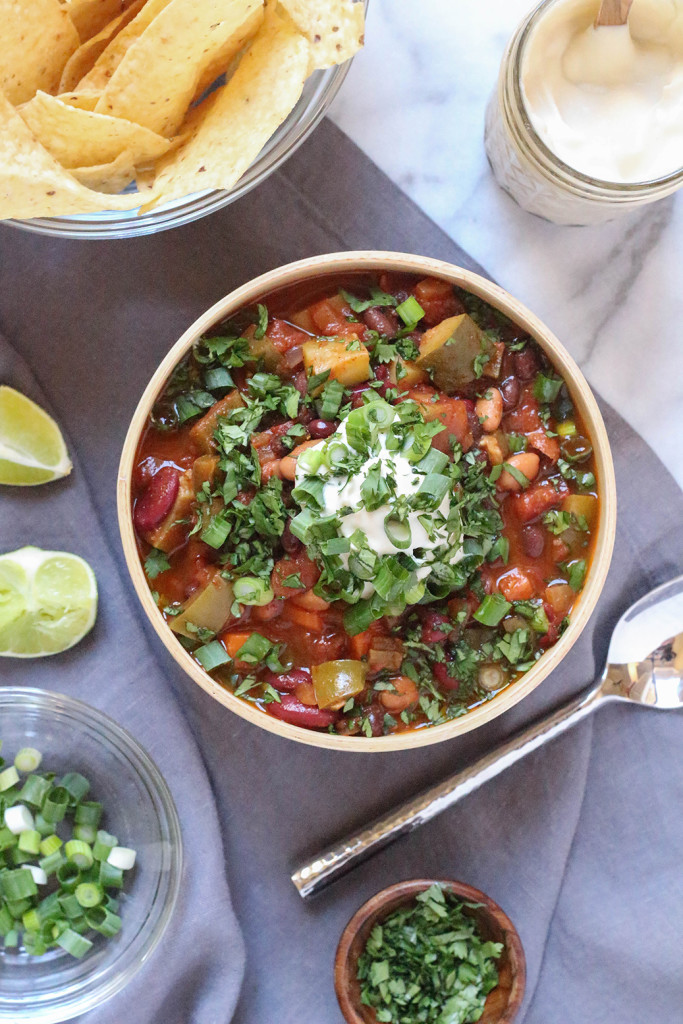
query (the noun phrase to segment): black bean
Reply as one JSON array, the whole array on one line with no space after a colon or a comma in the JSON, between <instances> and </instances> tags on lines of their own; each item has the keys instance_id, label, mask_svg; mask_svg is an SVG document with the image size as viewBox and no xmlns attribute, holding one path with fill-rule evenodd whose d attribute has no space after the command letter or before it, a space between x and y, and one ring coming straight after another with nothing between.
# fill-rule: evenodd
<instances>
[{"instance_id":1,"label":"black bean","mask_svg":"<svg viewBox=\"0 0 683 1024\"><path fill-rule=\"evenodd\" d=\"M515 369L518 376L524 381L530 380L535 376L539 369L539 360L537 355L533 348L527 346L522 350L515 353Z\"/></svg>"},{"instance_id":2,"label":"black bean","mask_svg":"<svg viewBox=\"0 0 683 1024\"><path fill-rule=\"evenodd\" d=\"M524 527L522 534L522 544L526 555L532 558L537 558L541 556L543 552L545 544L545 532L543 528L540 524L531 524Z\"/></svg>"},{"instance_id":3,"label":"black bean","mask_svg":"<svg viewBox=\"0 0 683 1024\"><path fill-rule=\"evenodd\" d=\"M302 542L291 532L289 520L287 521L281 539L282 546L287 554L296 554L303 546Z\"/></svg>"},{"instance_id":4,"label":"black bean","mask_svg":"<svg viewBox=\"0 0 683 1024\"><path fill-rule=\"evenodd\" d=\"M521 389L521 385L519 380L516 376L511 376L506 379L499 385L499 389L503 398L504 409L508 411L515 408L519 400Z\"/></svg>"}]
</instances>

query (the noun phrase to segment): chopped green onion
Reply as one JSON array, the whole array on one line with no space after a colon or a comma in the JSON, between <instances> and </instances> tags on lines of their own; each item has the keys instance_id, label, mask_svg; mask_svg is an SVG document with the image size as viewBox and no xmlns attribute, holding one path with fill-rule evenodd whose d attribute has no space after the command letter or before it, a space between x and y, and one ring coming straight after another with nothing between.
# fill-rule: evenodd
<instances>
[{"instance_id":1,"label":"chopped green onion","mask_svg":"<svg viewBox=\"0 0 683 1024\"><path fill-rule=\"evenodd\" d=\"M81 840L74 839L67 842L64 847L64 853L68 861L72 862L80 869L92 867L93 861L93 856L92 849L89 844Z\"/></svg>"},{"instance_id":2,"label":"chopped green onion","mask_svg":"<svg viewBox=\"0 0 683 1024\"><path fill-rule=\"evenodd\" d=\"M245 576L236 580L233 586L234 597L236 601L242 604L250 606L263 606L270 603L274 598L274 593L268 581L260 577L253 577Z\"/></svg>"},{"instance_id":3,"label":"chopped green onion","mask_svg":"<svg viewBox=\"0 0 683 1024\"><path fill-rule=\"evenodd\" d=\"M107 859L107 863L124 871L132 869L136 860L136 851L130 848L118 846L112 849Z\"/></svg>"},{"instance_id":4,"label":"chopped green onion","mask_svg":"<svg viewBox=\"0 0 683 1024\"><path fill-rule=\"evenodd\" d=\"M258 304L257 308L258 314L258 324L254 332L254 338L257 340L261 340L265 335L268 325L269 316L267 307L262 304Z\"/></svg>"},{"instance_id":5,"label":"chopped green onion","mask_svg":"<svg viewBox=\"0 0 683 1024\"><path fill-rule=\"evenodd\" d=\"M77 772L72 772L65 775L60 782L60 786L67 790L69 795L71 804L73 805L81 801L88 793L90 789L90 784L87 778Z\"/></svg>"},{"instance_id":6,"label":"chopped green onion","mask_svg":"<svg viewBox=\"0 0 683 1024\"><path fill-rule=\"evenodd\" d=\"M258 633L252 633L237 652L237 658L250 664L257 664L265 658L271 647L271 643L265 637Z\"/></svg>"},{"instance_id":7,"label":"chopped green onion","mask_svg":"<svg viewBox=\"0 0 683 1024\"><path fill-rule=\"evenodd\" d=\"M19 775L15 766L11 766L0 772L0 792L4 792L8 790L19 782Z\"/></svg>"},{"instance_id":8,"label":"chopped green onion","mask_svg":"<svg viewBox=\"0 0 683 1024\"><path fill-rule=\"evenodd\" d=\"M34 748L30 747L20 748L14 759L14 764L17 769L22 772L34 772L40 765L42 758L41 752Z\"/></svg>"},{"instance_id":9,"label":"chopped green onion","mask_svg":"<svg viewBox=\"0 0 683 1024\"><path fill-rule=\"evenodd\" d=\"M67 860L57 869L56 874L57 880L62 890L66 892L72 892L80 881L80 868L74 863Z\"/></svg>"},{"instance_id":10,"label":"chopped green onion","mask_svg":"<svg viewBox=\"0 0 683 1024\"><path fill-rule=\"evenodd\" d=\"M391 513L385 518L384 525L385 533L390 542L397 548L401 549L405 549L409 547L411 542L412 536L409 523L398 520Z\"/></svg>"},{"instance_id":11,"label":"chopped green onion","mask_svg":"<svg viewBox=\"0 0 683 1024\"><path fill-rule=\"evenodd\" d=\"M93 855L96 861L106 861L111 850L118 845L118 841L116 837L103 830L99 830L95 841L93 845Z\"/></svg>"},{"instance_id":12,"label":"chopped green onion","mask_svg":"<svg viewBox=\"0 0 683 1024\"><path fill-rule=\"evenodd\" d=\"M40 843L41 837L39 832L34 829L30 829L20 832L18 840L18 848L22 851L37 856L40 851Z\"/></svg>"},{"instance_id":13,"label":"chopped green onion","mask_svg":"<svg viewBox=\"0 0 683 1024\"><path fill-rule=\"evenodd\" d=\"M492 594L486 596L473 615L476 620L485 626L496 627L499 623L510 610L512 606L501 594Z\"/></svg>"},{"instance_id":14,"label":"chopped green onion","mask_svg":"<svg viewBox=\"0 0 683 1024\"><path fill-rule=\"evenodd\" d=\"M102 888L97 884L93 883L83 882L76 887L74 895L81 908L91 908L99 905L102 901L104 893Z\"/></svg>"},{"instance_id":15,"label":"chopped green onion","mask_svg":"<svg viewBox=\"0 0 683 1024\"><path fill-rule=\"evenodd\" d=\"M300 453L297 459L297 471L300 467L306 473L312 475L316 473L324 462L324 454L321 448L316 446L312 446Z\"/></svg>"},{"instance_id":16,"label":"chopped green onion","mask_svg":"<svg viewBox=\"0 0 683 1024\"><path fill-rule=\"evenodd\" d=\"M94 801L83 801L75 808L74 819L75 823L79 825L88 825L96 827L99 823L101 818L103 809L101 803Z\"/></svg>"},{"instance_id":17,"label":"chopped green onion","mask_svg":"<svg viewBox=\"0 0 683 1024\"><path fill-rule=\"evenodd\" d=\"M15 870L7 870L0 874L0 886L4 895L8 902L17 901L21 902L27 898L37 894L37 887L32 875L31 871L26 868L19 868Z\"/></svg>"},{"instance_id":18,"label":"chopped green onion","mask_svg":"<svg viewBox=\"0 0 683 1024\"><path fill-rule=\"evenodd\" d=\"M106 862L100 862L99 883L105 888L122 888L123 884L123 874L122 870Z\"/></svg>"},{"instance_id":19,"label":"chopped green onion","mask_svg":"<svg viewBox=\"0 0 683 1024\"><path fill-rule=\"evenodd\" d=\"M42 808L42 816L46 821L54 824L63 820L66 814L70 801L70 795L68 791L64 786L60 785L51 789L45 798Z\"/></svg>"},{"instance_id":20,"label":"chopped green onion","mask_svg":"<svg viewBox=\"0 0 683 1024\"><path fill-rule=\"evenodd\" d=\"M44 856L48 856L59 850L63 844L62 840L57 834L52 834L42 839L40 843L40 853Z\"/></svg>"},{"instance_id":21,"label":"chopped green onion","mask_svg":"<svg viewBox=\"0 0 683 1024\"><path fill-rule=\"evenodd\" d=\"M201 539L210 546L216 549L220 548L227 538L230 531L230 523L220 514L213 517L208 524L201 532Z\"/></svg>"},{"instance_id":22,"label":"chopped green onion","mask_svg":"<svg viewBox=\"0 0 683 1024\"><path fill-rule=\"evenodd\" d=\"M403 321L406 326L414 327L425 315L425 311L420 305L415 296L411 295L403 302L396 307L396 312Z\"/></svg>"},{"instance_id":23,"label":"chopped green onion","mask_svg":"<svg viewBox=\"0 0 683 1024\"><path fill-rule=\"evenodd\" d=\"M34 820L32 815L28 808L23 805L16 805L6 809L4 815L4 825L15 835L19 835L20 833L34 828Z\"/></svg>"},{"instance_id":24,"label":"chopped green onion","mask_svg":"<svg viewBox=\"0 0 683 1024\"><path fill-rule=\"evenodd\" d=\"M200 647L193 652L195 657L206 671L209 672L218 667L230 661L230 657L225 648L219 641L215 640Z\"/></svg>"},{"instance_id":25,"label":"chopped green onion","mask_svg":"<svg viewBox=\"0 0 683 1024\"><path fill-rule=\"evenodd\" d=\"M90 927L104 935L110 937L116 934L120 931L122 922L120 917L103 906L97 906L86 912L86 919Z\"/></svg>"},{"instance_id":26,"label":"chopped green onion","mask_svg":"<svg viewBox=\"0 0 683 1024\"><path fill-rule=\"evenodd\" d=\"M22 801L34 807L41 808L45 797L52 787L50 782L46 779L39 775L32 774L27 776L20 792L19 796Z\"/></svg>"},{"instance_id":27,"label":"chopped green onion","mask_svg":"<svg viewBox=\"0 0 683 1024\"><path fill-rule=\"evenodd\" d=\"M75 825L73 829L73 838L78 839L91 844L95 841L97 833L96 827L92 825Z\"/></svg>"},{"instance_id":28,"label":"chopped green onion","mask_svg":"<svg viewBox=\"0 0 683 1024\"><path fill-rule=\"evenodd\" d=\"M541 373L536 378L533 388L534 395L540 403L548 404L554 401L558 394L563 384L562 378L548 377Z\"/></svg>"},{"instance_id":29,"label":"chopped green onion","mask_svg":"<svg viewBox=\"0 0 683 1024\"><path fill-rule=\"evenodd\" d=\"M56 943L73 956L79 959L83 957L88 950L92 948L93 942L68 927L61 932Z\"/></svg>"},{"instance_id":30,"label":"chopped green onion","mask_svg":"<svg viewBox=\"0 0 683 1024\"><path fill-rule=\"evenodd\" d=\"M224 367L219 367L205 371L204 376L204 386L210 391L226 388L230 388L234 387L234 383L231 373Z\"/></svg>"}]
</instances>

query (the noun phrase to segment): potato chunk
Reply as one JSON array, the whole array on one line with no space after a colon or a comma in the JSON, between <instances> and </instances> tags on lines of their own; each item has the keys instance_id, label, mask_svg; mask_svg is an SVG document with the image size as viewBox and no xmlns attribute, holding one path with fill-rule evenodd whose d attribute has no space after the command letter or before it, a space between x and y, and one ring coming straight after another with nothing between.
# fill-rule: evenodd
<instances>
[{"instance_id":1,"label":"potato chunk","mask_svg":"<svg viewBox=\"0 0 683 1024\"><path fill-rule=\"evenodd\" d=\"M429 371L435 386L448 394L452 394L477 378L475 359L484 354L490 357L494 356L494 347L492 342L467 314L462 314L447 319L426 331L421 339L419 356L416 362L418 367Z\"/></svg>"},{"instance_id":2,"label":"potato chunk","mask_svg":"<svg viewBox=\"0 0 683 1024\"><path fill-rule=\"evenodd\" d=\"M215 449L213 442L213 435L218 424L219 418L228 414L234 409L244 406L244 402L239 391L235 389L213 405L204 416L193 425L190 431L190 437L205 454L213 454Z\"/></svg>"},{"instance_id":3,"label":"potato chunk","mask_svg":"<svg viewBox=\"0 0 683 1024\"><path fill-rule=\"evenodd\" d=\"M172 631L197 640L196 634L187 629L187 622L199 627L218 633L232 616L231 609L234 599L232 584L220 575L220 570L217 570L214 576L204 588L188 600L180 614L171 620L170 624Z\"/></svg>"},{"instance_id":4,"label":"potato chunk","mask_svg":"<svg viewBox=\"0 0 683 1024\"><path fill-rule=\"evenodd\" d=\"M358 349L347 347L353 344L353 339L317 339L302 344L305 369L311 375L317 375L329 369L331 379L336 379L346 386L351 386L368 380L370 376L370 363L368 351L362 343Z\"/></svg>"}]
</instances>

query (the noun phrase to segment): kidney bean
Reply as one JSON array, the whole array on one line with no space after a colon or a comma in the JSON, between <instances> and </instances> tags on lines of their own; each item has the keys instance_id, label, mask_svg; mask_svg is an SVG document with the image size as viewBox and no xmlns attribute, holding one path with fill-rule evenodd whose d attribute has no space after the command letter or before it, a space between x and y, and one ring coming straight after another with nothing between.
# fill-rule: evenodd
<instances>
[{"instance_id":1,"label":"kidney bean","mask_svg":"<svg viewBox=\"0 0 683 1024\"><path fill-rule=\"evenodd\" d=\"M363 397L363 393L370 389L370 384L366 383L362 383L354 386L351 390L351 403L354 408L361 408L364 404Z\"/></svg>"},{"instance_id":2,"label":"kidney bean","mask_svg":"<svg viewBox=\"0 0 683 1024\"><path fill-rule=\"evenodd\" d=\"M281 539L281 543L283 548L287 554L294 554L301 550L303 546L302 542L291 532L289 519L284 528Z\"/></svg>"},{"instance_id":3,"label":"kidney bean","mask_svg":"<svg viewBox=\"0 0 683 1024\"><path fill-rule=\"evenodd\" d=\"M517 353L516 351L514 362L517 375L524 381L530 380L535 376L539 369L539 363L538 356L532 347L528 346Z\"/></svg>"},{"instance_id":4,"label":"kidney bean","mask_svg":"<svg viewBox=\"0 0 683 1024\"><path fill-rule=\"evenodd\" d=\"M393 311L382 312L379 308L370 308L363 315L363 319L365 323L370 329L388 337L394 337L400 328L398 318Z\"/></svg>"},{"instance_id":5,"label":"kidney bean","mask_svg":"<svg viewBox=\"0 0 683 1024\"><path fill-rule=\"evenodd\" d=\"M297 418L298 422L302 423L304 425L308 425L314 418L314 412L309 408L305 406L301 406Z\"/></svg>"},{"instance_id":6,"label":"kidney bean","mask_svg":"<svg viewBox=\"0 0 683 1024\"><path fill-rule=\"evenodd\" d=\"M508 411L514 408L519 401L521 390L521 385L519 380L516 376L511 376L504 380L500 385L500 390L503 400L504 409Z\"/></svg>"},{"instance_id":7,"label":"kidney bean","mask_svg":"<svg viewBox=\"0 0 683 1024\"><path fill-rule=\"evenodd\" d=\"M479 442L484 432L483 426L474 408L474 404L470 402L471 408L468 407L467 412L467 419L470 432L472 436L473 442Z\"/></svg>"},{"instance_id":8,"label":"kidney bean","mask_svg":"<svg viewBox=\"0 0 683 1024\"><path fill-rule=\"evenodd\" d=\"M302 396L306 396L308 388L308 380L305 371L303 370L297 372L292 379L292 383L300 393Z\"/></svg>"},{"instance_id":9,"label":"kidney bean","mask_svg":"<svg viewBox=\"0 0 683 1024\"><path fill-rule=\"evenodd\" d=\"M286 692L293 692L298 686L312 683L312 678L310 670L301 668L303 669L292 669L284 673L267 672L264 678L264 682L271 685L276 689Z\"/></svg>"},{"instance_id":10,"label":"kidney bean","mask_svg":"<svg viewBox=\"0 0 683 1024\"><path fill-rule=\"evenodd\" d=\"M443 641L453 629L453 624L446 614L433 611L427 611L424 616L422 627L422 634L421 638L423 643L434 643Z\"/></svg>"},{"instance_id":11,"label":"kidney bean","mask_svg":"<svg viewBox=\"0 0 683 1024\"><path fill-rule=\"evenodd\" d=\"M314 419L308 426L309 433L312 438L320 439L328 437L335 432L337 425L335 422L323 420L324 419Z\"/></svg>"},{"instance_id":12,"label":"kidney bean","mask_svg":"<svg viewBox=\"0 0 683 1024\"><path fill-rule=\"evenodd\" d=\"M522 529L522 544L525 554L532 558L539 558L544 552L546 532L540 524L530 524Z\"/></svg>"},{"instance_id":13,"label":"kidney bean","mask_svg":"<svg viewBox=\"0 0 683 1024\"><path fill-rule=\"evenodd\" d=\"M172 467L166 466L158 470L139 499L136 503L133 516L135 526L139 532L144 533L156 528L169 513L177 497L179 486L179 471Z\"/></svg>"},{"instance_id":14,"label":"kidney bean","mask_svg":"<svg viewBox=\"0 0 683 1024\"><path fill-rule=\"evenodd\" d=\"M292 693L285 693L282 697L280 702L274 701L266 705L267 713L278 719L303 728L316 729L326 729L337 721L340 713L304 704Z\"/></svg>"},{"instance_id":15,"label":"kidney bean","mask_svg":"<svg viewBox=\"0 0 683 1024\"><path fill-rule=\"evenodd\" d=\"M382 363L377 366L374 370L375 379L381 381L381 385L379 388L375 389L380 396L384 398L389 387L391 387L390 372L390 368L388 364Z\"/></svg>"},{"instance_id":16,"label":"kidney bean","mask_svg":"<svg viewBox=\"0 0 683 1024\"><path fill-rule=\"evenodd\" d=\"M449 674L447 665L443 663L435 663L432 667L433 674L440 687L443 689L454 691L459 689L460 681Z\"/></svg>"}]
</instances>

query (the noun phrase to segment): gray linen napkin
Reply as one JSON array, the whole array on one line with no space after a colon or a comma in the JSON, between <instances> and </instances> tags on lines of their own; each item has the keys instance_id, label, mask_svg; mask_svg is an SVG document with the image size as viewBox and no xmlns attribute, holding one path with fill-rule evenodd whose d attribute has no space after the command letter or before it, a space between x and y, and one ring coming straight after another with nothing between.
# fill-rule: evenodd
<instances>
[{"instance_id":1,"label":"gray linen napkin","mask_svg":"<svg viewBox=\"0 0 683 1024\"><path fill-rule=\"evenodd\" d=\"M30 662L0 658L0 685L32 685L72 695L106 711L135 735L157 764L171 789L181 821L185 860L179 900L164 938L152 957L121 996L110 1001L87 1016L95 1024L120 1024L124 1018L132 1022L164 1021L168 1024L186 1024L190 1021L218 1022L228 1019L236 1002L244 967L244 945L232 908L223 867L223 849L213 795L197 746L141 628L131 593L127 591L100 523L74 445L66 438L75 463L70 478L37 488L2 488L0 498L0 550L9 552L27 544L77 553L87 559L98 576L99 612L94 630L77 646L64 654ZM22 359L0 335L0 382L12 385L49 409L49 404Z\"/></svg>"},{"instance_id":2,"label":"gray linen napkin","mask_svg":"<svg viewBox=\"0 0 683 1024\"><path fill-rule=\"evenodd\" d=\"M421 874L457 878L480 886L502 904L519 927L528 957L528 994L520 1024L650 1024L682 1020L681 943L683 936L683 828L677 810L683 803L683 715L612 706L510 770L452 810L362 866L310 905L303 904L287 877L300 858L469 761L532 719L577 692L602 667L612 626L628 604L657 583L683 571L683 495L650 450L611 409L603 407L616 461L621 506L616 551L605 591L593 619L561 668L520 705L472 734L423 750L374 755L319 751L271 736L219 707L180 672L145 623L150 644L190 723L210 774L223 833L226 870L247 946L247 970L234 1024L340 1024L332 984L332 958L341 929L359 904L385 884ZM111 549L123 568L116 526L114 487L119 452L136 402L159 359L194 318L231 288L278 264L320 252L354 248L386 248L433 255L475 268L471 260L409 201L333 126L325 122L283 168L237 204L193 225L154 237L87 245L0 229L0 326L31 365L72 438ZM121 1021L166 1024L132 989L110 1003ZM160 954L152 962L169 988L168 1006L183 1005L184 991L209 987L213 976L180 978L174 987ZM224 1013L198 1006L184 1017L186 1024L227 1024L232 1003L227 998ZM201 827L205 810L182 806L186 833ZM104 634L94 635L93 665L106 660ZM101 630L106 627L106 590L112 578L105 567ZM127 587L130 612L139 617L132 586ZM179 745L172 753L176 767L187 756ZM42 523L51 516L48 489ZM24 669L26 682L37 681L32 669Z\"/></svg>"}]
</instances>

